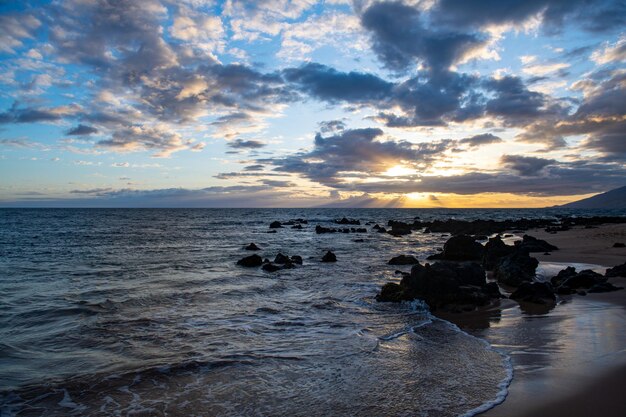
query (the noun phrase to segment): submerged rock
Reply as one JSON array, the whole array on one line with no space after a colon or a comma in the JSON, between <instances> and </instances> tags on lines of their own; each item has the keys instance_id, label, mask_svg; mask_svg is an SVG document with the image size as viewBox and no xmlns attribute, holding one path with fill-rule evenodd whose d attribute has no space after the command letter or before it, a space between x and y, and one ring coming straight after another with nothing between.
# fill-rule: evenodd
<instances>
[{"instance_id":1,"label":"submerged rock","mask_svg":"<svg viewBox=\"0 0 626 417\"><path fill-rule=\"evenodd\" d=\"M283 227L281 223L282 222L277 221L273 221L275 222L270 223L269 228L274 229L278 228L282 228Z\"/></svg>"},{"instance_id":2,"label":"submerged rock","mask_svg":"<svg viewBox=\"0 0 626 417\"><path fill-rule=\"evenodd\" d=\"M280 267L272 263L267 263L262 266L262 269L268 272L275 272L281 269Z\"/></svg>"},{"instance_id":3,"label":"submerged rock","mask_svg":"<svg viewBox=\"0 0 626 417\"><path fill-rule=\"evenodd\" d=\"M329 251L327 251L327 253L323 256L322 261L323 262L336 262L337 260L336 256L333 252Z\"/></svg>"},{"instance_id":4,"label":"submerged rock","mask_svg":"<svg viewBox=\"0 0 626 417\"><path fill-rule=\"evenodd\" d=\"M590 293L595 293L610 292L625 289L622 287L618 287L608 282L601 282L603 283L598 283L593 285L588 291Z\"/></svg>"},{"instance_id":5,"label":"submerged rock","mask_svg":"<svg viewBox=\"0 0 626 417\"><path fill-rule=\"evenodd\" d=\"M262 250L254 243L251 243L245 247L245 250L254 251Z\"/></svg>"},{"instance_id":6,"label":"submerged rock","mask_svg":"<svg viewBox=\"0 0 626 417\"><path fill-rule=\"evenodd\" d=\"M302 265L303 263L303 259L301 256L295 255L293 256L291 256L290 261L295 264Z\"/></svg>"},{"instance_id":7,"label":"submerged rock","mask_svg":"<svg viewBox=\"0 0 626 417\"><path fill-rule=\"evenodd\" d=\"M354 219L349 219L345 217L339 220L335 220L336 225L337 224L346 225L359 225L362 223L358 220Z\"/></svg>"},{"instance_id":8,"label":"submerged rock","mask_svg":"<svg viewBox=\"0 0 626 417\"><path fill-rule=\"evenodd\" d=\"M621 242L616 242L615 244L614 242L613 248L625 248L626 246L626 244Z\"/></svg>"},{"instance_id":9,"label":"submerged rock","mask_svg":"<svg viewBox=\"0 0 626 417\"><path fill-rule=\"evenodd\" d=\"M390 265L412 265L417 264L420 262L413 256L404 255L400 255L395 257L394 257L388 261L389 266Z\"/></svg>"},{"instance_id":10,"label":"submerged rock","mask_svg":"<svg viewBox=\"0 0 626 417\"><path fill-rule=\"evenodd\" d=\"M263 263L263 259L258 255L255 254L241 259L236 264L244 267L257 267L262 265Z\"/></svg>"}]
</instances>

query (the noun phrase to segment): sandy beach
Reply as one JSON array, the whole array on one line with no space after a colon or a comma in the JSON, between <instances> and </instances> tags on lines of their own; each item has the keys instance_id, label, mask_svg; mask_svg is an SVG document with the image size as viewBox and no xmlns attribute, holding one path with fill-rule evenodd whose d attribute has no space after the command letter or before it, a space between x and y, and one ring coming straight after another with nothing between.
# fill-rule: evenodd
<instances>
[{"instance_id":1,"label":"sandy beach","mask_svg":"<svg viewBox=\"0 0 626 417\"><path fill-rule=\"evenodd\" d=\"M516 303L504 299L498 308L491 308L461 319L447 318L457 322L460 327L477 336L484 338L497 348L509 354L514 368L514 376L505 402L481 415L488 417L589 416L626 416L626 398L622 394L626 381L626 290L611 293L565 296L555 308L547 313L534 315L523 312ZM572 264L591 264L598 271L626 262L626 249L613 247L614 242L626 242L626 225L620 224L587 229L581 227L551 235L542 230L531 230L525 233L557 245L560 249L549 255L535 254L544 270L558 270ZM611 278L609 282L626 288L626 278Z\"/></svg>"}]
</instances>

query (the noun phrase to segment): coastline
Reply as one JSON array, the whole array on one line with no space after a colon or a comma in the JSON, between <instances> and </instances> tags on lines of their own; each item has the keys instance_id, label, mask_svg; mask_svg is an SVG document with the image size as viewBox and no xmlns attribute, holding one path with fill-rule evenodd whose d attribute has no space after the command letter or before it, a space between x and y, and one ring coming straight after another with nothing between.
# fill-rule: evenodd
<instances>
[{"instance_id":1,"label":"coastline","mask_svg":"<svg viewBox=\"0 0 626 417\"><path fill-rule=\"evenodd\" d=\"M619 416L626 414L626 397L620 394L626 382L626 289L609 293L565 296L554 309L544 314L529 314L521 310L518 304L510 300L502 300L499 304L468 314L437 314L442 318L452 322L468 333L486 340L493 346L511 357L514 373L507 397L502 403L479 415L487 417L521 417L554 416L585 417L590 415ZM525 233L560 247L549 255L536 253L531 255L555 270L578 264L590 264L604 273L604 268L622 264L626 259L626 248L612 248L614 242L626 242L626 224L585 228L577 228L552 234L539 230L529 230ZM626 278L612 278L608 281L626 288Z\"/></svg>"}]
</instances>

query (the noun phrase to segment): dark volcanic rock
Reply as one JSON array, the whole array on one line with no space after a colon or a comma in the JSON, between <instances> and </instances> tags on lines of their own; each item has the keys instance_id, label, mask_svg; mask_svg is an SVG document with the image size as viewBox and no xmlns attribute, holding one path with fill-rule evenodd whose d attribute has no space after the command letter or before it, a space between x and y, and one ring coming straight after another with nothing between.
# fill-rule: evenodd
<instances>
[{"instance_id":1,"label":"dark volcanic rock","mask_svg":"<svg viewBox=\"0 0 626 417\"><path fill-rule=\"evenodd\" d=\"M322 261L323 262L336 262L337 260L336 255L330 251L329 251L323 256Z\"/></svg>"},{"instance_id":2,"label":"dark volcanic rock","mask_svg":"<svg viewBox=\"0 0 626 417\"><path fill-rule=\"evenodd\" d=\"M484 268L488 270L492 270L496 265L499 259L503 257L507 256L513 253L517 249L513 246L510 246L505 244L500 237L501 236L497 236L488 240L484 248L484 253L482 263Z\"/></svg>"},{"instance_id":3,"label":"dark volcanic rock","mask_svg":"<svg viewBox=\"0 0 626 417\"><path fill-rule=\"evenodd\" d=\"M271 263L267 263L262 266L262 269L268 272L275 272L281 269L280 267Z\"/></svg>"},{"instance_id":4,"label":"dark volcanic rock","mask_svg":"<svg viewBox=\"0 0 626 417\"><path fill-rule=\"evenodd\" d=\"M538 263L537 259L529 256L528 253L522 250L516 250L516 251L500 259L497 263L494 269L494 277L501 283L510 286L515 287L519 286L522 282L533 280Z\"/></svg>"},{"instance_id":5,"label":"dark volcanic rock","mask_svg":"<svg viewBox=\"0 0 626 417\"><path fill-rule=\"evenodd\" d=\"M391 226L391 230L390 230L386 232L396 237L399 236L411 234L411 230L412 226L411 225L404 222L391 220L388 222L388 226ZM380 228L379 231L381 230Z\"/></svg>"},{"instance_id":6,"label":"dark volcanic rock","mask_svg":"<svg viewBox=\"0 0 626 417\"><path fill-rule=\"evenodd\" d=\"M462 261L477 260L481 260L483 256L484 248L481 244L475 241L472 237L466 235L452 236L444 245L443 252L439 255L440 259L447 260Z\"/></svg>"},{"instance_id":7,"label":"dark volcanic rock","mask_svg":"<svg viewBox=\"0 0 626 417\"><path fill-rule=\"evenodd\" d=\"M389 283L382 287L381 292L377 296L377 301L395 301L412 300L418 298L424 300L432 310L449 305L474 307L487 304L491 299L500 297L498 288L492 284L487 284L484 269L476 263L462 264L440 262L432 265L428 264L423 266L419 264L414 265L410 275L404 274L400 284Z\"/></svg>"},{"instance_id":8,"label":"dark volcanic rock","mask_svg":"<svg viewBox=\"0 0 626 417\"><path fill-rule=\"evenodd\" d=\"M528 235L524 235L522 241L518 244L520 248L525 250L530 253L535 252L548 252L558 250L558 247L550 244L544 240L538 239L534 237Z\"/></svg>"},{"instance_id":9,"label":"dark volcanic rock","mask_svg":"<svg viewBox=\"0 0 626 417\"><path fill-rule=\"evenodd\" d=\"M395 257L388 261L389 266L390 265L412 265L417 264L420 262L413 256L404 255L400 255Z\"/></svg>"},{"instance_id":10,"label":"dark volcanic rock","mask_svg":"<svg viewBox=\"0 0 626 417\"><path fill-rule=\"evenodd\" d=\"M626 246L626 244L625 243L617 242L618 243L614 243L613 248L625 248Z\"/></svg>"},{"instance_id":11,"label":"dark volcanic rock","mask_svg":"<svg viewBox=\"0 0 626 417\"><path fill-rule=\"evenodd\" d=\"M344 217L340 220L335 220L336 225L337 224L346 225L359 225L361 224L359 220L353 219L348 219Z\"/></svg>"},{"instance_id":12,"label":"dark volcanic rock","mask_svg":"<svg viewBox=\"0 0 626 417\"><path fill-rule=\"evenodd\" d=\"M589 289L595 285L600 284L604 284L607 280L607 278L591 270L584 270L577 273L574 267L568 267L559 272L555 277L551 278L552 285L557 288L557 293L562 294L570 294L576 292L575 290L581 289Z\"/></svg>"},{"instance_id":13,"label":"dark volcanic rock","mask_svg":"<svg viewBox=\"0 0 626 417\"><path fill-rule=\"evenodd\" d=\"M245 247L245 250L254 251L262 250L256 245L257 244L251 243Z\"/></svg>"},{"instance_id":14,"label":"dark volcanic rock","mask_svg":"<svg viewBox=\"0 0 626 417\"><path fill-rule=\"evenodd\" d=\"M237 266L238 265L246 267L257 267L262 265L263 261L263 259L258 255L255 254L241 259L237 262Z\"/></svg>"},{"instance_id":15,"label":"dark volcanic rock","mask_svg":"<svg viewBox=\"0 0 626 417\"><path fill-rule=\"evenodd\" d=\"M556 301L556 297L553 288L549 283L541 282L523 282L510 296L511 299L521 302L526 302L540 304L554 304Z\"/></svg>"},{"instance_id":16,"label":"dark volcanic rock","mask_svg":"<svg viewBox=\"0 0 626 417\"><path fill-rule=\"evenodd\" d=\"M276 257L275 258L274 263L279 264L284 264L288 262L290 262L290 260L288 256L281 254L283 253L278 253Z\"/></svg>"},{"instance_id":17,"label":"dark volcanic rock","mask_svg":"<svg viewBox=\"0 0 626 417\"><path fill-rule=\"evenodd\" d=\"M626 277L626 261L625 263L606 270L605 276L608 277Z\"/></svg>"},{"instance_id":18,"label":"dark volcanic rock","mask_svg":"<svg viewBox=\"0 0 626 417\"><path fill-rule=\"evenodd\" d=\"M293 257L292 255L290 261L295 264L301 265L303 264L303 260L301 256L295 255Z\"/></svg>"},{"instance_id":19,"label":"dark volcanic rock","mask_svg":"<svg viewBox=\"0 0 626 417\"><path fill-rule=\"evenodd\" d=\"M281 223L278 221L274 221L268 226L272 229L281 228L283 227Z\"/></svg>"}]
</instances>

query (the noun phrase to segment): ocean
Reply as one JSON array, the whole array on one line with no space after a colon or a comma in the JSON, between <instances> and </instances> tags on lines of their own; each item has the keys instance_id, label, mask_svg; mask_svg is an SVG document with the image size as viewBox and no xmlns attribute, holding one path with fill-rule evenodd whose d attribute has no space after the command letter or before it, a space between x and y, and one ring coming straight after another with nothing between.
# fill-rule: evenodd
<instances>
[{"instance_id":1,"label":"ocean","mask_svg":"<svg viewBox=\"0 0 626 417\"><path fill-rule=\"evenodd\" d=\"M414 255L422 261L445 243L447 235L418 233L400 237L372 232L373 224L386 225L388 220L439 219L507 219L549 217L560 215L612 215L610 211L559 210L353 209L0 209L0 416L86 416L117 415L218 416L349 416L471 416L504 400L512 370L508 354L434 316L421 301L399 304L375 302L375 296L384 283L401 279L396 270L410 271L410 266L389 266L386 261L399 254ZM303 265L273 273L235 265L238 260L252 253L243 248L252 241L260 247L260 256L272 259L279 253L303 257ZM334 220L344 217L359 219L369 233L315 234L315 226L335 227ZM299 218L309 221L298 231L287 226L267 234L269 223ZM330 249L337 255L337 263L321 263L321 257Z\"/></svg>"}]
</instances>

